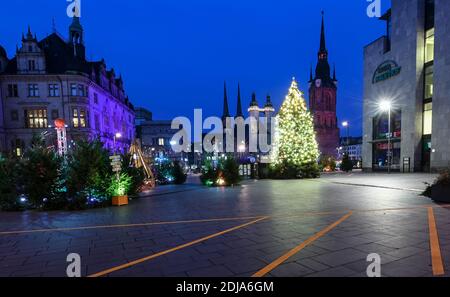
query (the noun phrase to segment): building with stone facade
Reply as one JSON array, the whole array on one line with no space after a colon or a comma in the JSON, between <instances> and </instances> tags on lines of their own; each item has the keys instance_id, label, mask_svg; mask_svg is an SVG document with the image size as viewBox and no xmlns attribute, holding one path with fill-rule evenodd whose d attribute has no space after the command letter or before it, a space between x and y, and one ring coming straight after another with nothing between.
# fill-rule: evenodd
<instances>
[{"instance_id":1,"label":"building with stone facade","mask_svg":"<svg viewBox=\"0 0 450 297\"><path fill-rule=\"evenodd\" d=\"M56 30L50 35L39 41L28 27L28 32L22 36L21 46L17 47L15 56L9 59L5 50L0 46L0 151L21 155L26 147L30 146L33 136L37 134L45 135L49 145L56 145L56 133L54 129L54 120L63 119L66 123L68 146L73 145L77 140L99 138L111 151L115 143L117 151L127 150L134 136L134 109L125 92L122 77L115 74L114 69L108 70L105 61L88 61L85 56L84 32L79 18L74 17L69 29L69 39L62 37Z\"/></svg>"},{"instance_id":2,"label":"building with stone facade","mask_svg":"<svg viewBox=\"0 0 450 297\"><path fill-rule=\"evenodd\" d=\"M309 101L310 109L314 119L314 127L320 151L322 155L331 156L336 156L338 152L340 134L336 112L337 104L337 82L335 69L334 69L332 78L330 66L328 60L328 53L326 44L324 18L322 12L322 20L320 40L320 45L318 53L318 61L314 75L311 67L309 85Z\"/></svg>"},{"instance_id":3,"label":"building with stone facade","mask_svg":"<svg viewBox=\"0 0 450 297\"><path fill-rule=\"evenodd\" d=\"M381 19L386 22L386 34L364 48L364 125L363 148L363 169L368 170L386 170L388 166L395 170L404 172L417 171L436 171L450 167L450 62L450 18L450 0L392 0L392 6ZM380 110L380 102L388 102L391 106L391 121L389 122L388 112Z\"/></svg>"}]
</instances>

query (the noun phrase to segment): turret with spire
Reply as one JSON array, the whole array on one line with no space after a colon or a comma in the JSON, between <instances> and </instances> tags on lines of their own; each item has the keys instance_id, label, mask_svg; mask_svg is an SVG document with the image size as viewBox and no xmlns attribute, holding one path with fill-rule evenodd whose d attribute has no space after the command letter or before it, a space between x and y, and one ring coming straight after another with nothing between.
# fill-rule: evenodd
<instances>
[{"instance_id":1,"label":"turret with spire","mask_svg":"<svg viewBox=\"0 0 450 297\"><path fill-rule=\"evenodd\" d=\"M236 118L243 118L242 104L241 99L240 85L238 82L238 88L237 103L237 107Z\"/></svg>"},{"instance_id":2,"label":"turret with spire","mask_svg":"<svg viewBox=\"0 0 450 297\"><path fill-rule=\"evenodd\" d=\"M224 93L223 106L223 110L222 119L224 123L228 117L230 117L229 109L228 104L228 98L227 93L226 82L224 82Z\"/></svg>"},{"instance_id":3,"label":"turret with spire","mask_svg":"<svg viewBox=\"0 0 450 297\"><path fill-rule=\"evenodd\" d=\"M69 28L69 42L73 47L74 51L74 55L83 59L85 58L84 36L83 28L80 22L80 18L76 16L72 17L72 22Z\"/></svg>"}]
</instances>

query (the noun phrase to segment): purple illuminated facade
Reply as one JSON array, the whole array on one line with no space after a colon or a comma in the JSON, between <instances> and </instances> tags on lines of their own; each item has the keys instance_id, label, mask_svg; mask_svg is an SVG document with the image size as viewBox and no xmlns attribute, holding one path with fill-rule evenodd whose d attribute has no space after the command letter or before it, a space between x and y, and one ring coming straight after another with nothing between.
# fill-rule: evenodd
<instances>
[{"instance_id":1,"label":"purple illuminated facade","mask_svg":"<svg viewBox=\"0 0 450 297\"><path fill-rule=\"evenodd\" d=\"M127 151L135 135L134 124L135 112L124 90L122 77L115 74L114 69L107 69L105 61L86 61L83 34L83 29L78 18L74 18L69 29L69 38L65 39L57 31L39 41L30 29L22 38L22 46L17 48L15 56L8 60L6 51L0 45L0 151L21 155L24 149L30 145L33 135L42 133L50 144L55 144L56 134L54 128L54 120L60 118L65 120L67 127L67 135L69 147L78 140L99 138L112 151L115 143L117 151ZM115 139L116 133L120 133L121 137Z\"/></svg>"}]
</instances>

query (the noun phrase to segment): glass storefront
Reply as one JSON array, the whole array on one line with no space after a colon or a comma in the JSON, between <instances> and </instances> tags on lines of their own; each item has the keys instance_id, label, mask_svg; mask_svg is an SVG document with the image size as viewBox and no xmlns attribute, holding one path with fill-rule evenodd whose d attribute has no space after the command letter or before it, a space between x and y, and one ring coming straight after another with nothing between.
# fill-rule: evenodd
<instances>
[{"instance_id":1,"label":"glass storefront","mask_svg":"<svg viewBox=\"0 0 450 297\"><path fill-rule=\"evenodd\" d=\"M390 162L391 170L400 170L401 158L401 111L391 111L391 132L389 135L389 123L387 114L382 114L375 118L373 124L373 170L388 170L388 165ZM389 137L390 139L390 147L389 144Z\"/></svg>"},{"instance_id":2,"label":"glass storefront","mask_svg":"<svg viewBox=\"0 0 450 297\"><path fill-rule=\"evenodd\" d=\"M391 170L400 170L401 143L399 140L394 140L396 141L391 142L390 149L387 141L379 142L373 144L373 170L388 170L389 151L391 156Z\"/></svg>"}]
</instances>

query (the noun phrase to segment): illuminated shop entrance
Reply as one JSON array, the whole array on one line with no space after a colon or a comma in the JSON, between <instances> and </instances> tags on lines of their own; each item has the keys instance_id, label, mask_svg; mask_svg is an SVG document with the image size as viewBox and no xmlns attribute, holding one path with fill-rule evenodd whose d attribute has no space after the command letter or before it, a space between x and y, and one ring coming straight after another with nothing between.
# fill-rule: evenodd
<instances>
[{"instance_id":1,"label":"illuminated shop entrance","mask_svg":"<svg viewBox=\"0 0 450 297\"><path fill-rule=\"evenodd\" d=\"M401 111L392 111L391 116L391 122L389 124L388 116L387 114L382 114L374 118L373 123L373 140L372 144L373 148L373 152L372 169L375 171L388 171L389 166L392 171L400 171L401 163Z\"/></svg>"}]
</instances>

